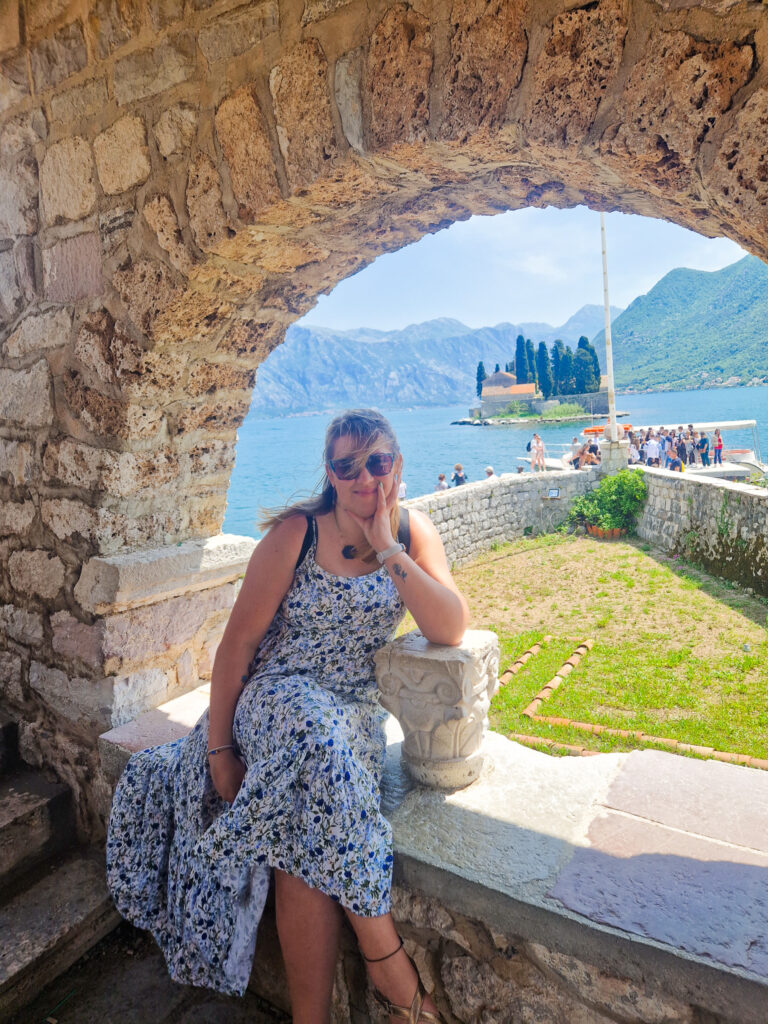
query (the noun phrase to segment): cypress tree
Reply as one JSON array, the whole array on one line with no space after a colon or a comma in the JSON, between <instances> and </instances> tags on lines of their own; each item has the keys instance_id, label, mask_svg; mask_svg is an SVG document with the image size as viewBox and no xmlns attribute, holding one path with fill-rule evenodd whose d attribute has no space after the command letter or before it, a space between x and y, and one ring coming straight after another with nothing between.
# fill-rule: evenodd
<instances>
[{"instance_id":1,"label":"cypress tree","mask_svg":"<svg viewBox=\"0 0 768 1024\"><path fill-rule=\"evenodd\" d=\"M537 371L539 386L545 400L548 400L553 391L553 377L549 354L545 343L542 341L539 345L536 355Z\"/></svg>"},{"instance_id":2,"label":"cypress tree","mask_svg":"<svg viewBox=\"0 0 768 1024\"><path fill-rule=\"evenodd\" d=\"M599 385L598 381L595 377L593 360L588 347L579 347L573 361L573 369L575 381L575 392L579 394L593 392L597 390Z\"/></svg>"},{"instance_id":3,"label":"cypress tree","mask_svg":"<svg viewBox=\"0 0 768 1024\"><path fill-rule=\"evenodd\" d=\"M516 341L515 368L516 378L517 384L523 384L528 383L527 362L527 358L525 344L525 340L522 335L518 335Z\"/></svg>"},{"instance_id":4,"label":"cypress tree","mask_svg":"<svg viewBox=\"0 0 768 1024\"><path fill-rule=\"evenodd\" d=\"M495 364L495 368L494 373L499 373L500 371L500 365L498 362Z\"/></svg>"},{"instance_id":5,"label":"cypress tree","mask_svg":"<svg viewBox=\"0 0 768 1024\"><path fill-rule=\"evenodd\" d=\"M479 398L482 396L482 391L483 381L487 378L487 374L484 365L483 361L480 361L477 366L476 379L476 391Z\"/></svg>"},{"instance_id":6,"label":"cypress tree","mask_svg":"<svg viewBox=\"0 0 768 1024\"><path fill-rule=\"evenodd\" d=\"M573 373L574 359L573 354L570 348L565 346L562 354L560 363L561 375L560 395L575 394L575 387L573 379Z\"/></svg>"},{"instance_id":7,"label":"cypress tree","mask_svg":"<svg viewBox=\"0 0 768 1024\"><path fill-rule=\"evenodd\" d=\"M598 354L594 346L590 343L589 350L593 360L594 373L597 383L597 389L599 389L601 377L601 371Z\"/></svg>"},{"instance_id":8,"label":"cypress tree","mask_svg":"<svg viewBox=\"0 0 768 1024\"><path fill-rule=\"evenodd\" d=\"M525 345L526 349L526 355L528 366L528 382L537 383L535 352L532 340L527 338Z\"/></svg>"},{"instance_id":9,"label":"cypress tree","mask_svg":"<svg viewBox=\"0 0 768 1024\"><path fill-rule=\"evenodd\" d=\"M553 383L553 394L557 395L561 393L562 379L562 357L565 347L561 339L556 339L553 345L551 355Z\"/></svg>"}]
</instances>

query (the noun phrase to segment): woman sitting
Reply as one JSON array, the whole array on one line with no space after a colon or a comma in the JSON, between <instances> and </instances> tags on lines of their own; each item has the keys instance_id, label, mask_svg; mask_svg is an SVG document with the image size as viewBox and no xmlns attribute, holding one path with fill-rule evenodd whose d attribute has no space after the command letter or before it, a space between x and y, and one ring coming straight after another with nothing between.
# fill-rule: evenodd
<instances>
[{"instance_id":1,"label":"woman sitting","mask_svg":"<svg viewBox=\"0 0 768 1024\"><path fill-rule=\"evenodd\" d=\"M451 577L440 536L425 514L401 512L396 499L403 461L391 425L374 410L353 410L333 419L326 433L323 488L315 498L281 509L268 518L269 531L255 549L215 659L209 709L186 738L132 756L115 794L107 847L109 885L119 909L131 922L153 931L175 980L242 995L251 972L257 929L274 872L277 920L295 1024L328 1022L342 911L355 931L379 1003L392 1017L433 1024L441 1021L396 933L390 913L393 835L381 812L379 787L385 751L384 712L377 699L373 654L391 639L407 608L428 640L442 644L459 644L468 620L467 606Z\"/></svg>"}]
</instances>

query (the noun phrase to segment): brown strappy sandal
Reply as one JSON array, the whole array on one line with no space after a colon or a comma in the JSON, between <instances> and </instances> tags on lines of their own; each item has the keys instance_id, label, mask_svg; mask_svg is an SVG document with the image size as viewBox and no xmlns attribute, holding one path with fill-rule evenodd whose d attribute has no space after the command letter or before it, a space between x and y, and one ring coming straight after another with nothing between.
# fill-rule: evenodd
<instances>
[{"instance_id":1,"label":"brown strappy sandal","mask_svg":"<svg viewBox=\"0 0 768 1024\"><path fill-rule=\"evenodd\" d=\"M375 1000L388 1015L405 1021L410 1024L445 1024L444 1020L438 1013L422 1009L424 999L427 994L413 961L408 957L416 973L417 979L417 990L413 998L410 1008L394 1005L374 987L372 991ZM378 963L395 955L403 948L403 941L401 937L399 944L395 950L385 956L377 958L367 958L363 953L363 959L369 963Z\"/></svg>"}]
</instances>

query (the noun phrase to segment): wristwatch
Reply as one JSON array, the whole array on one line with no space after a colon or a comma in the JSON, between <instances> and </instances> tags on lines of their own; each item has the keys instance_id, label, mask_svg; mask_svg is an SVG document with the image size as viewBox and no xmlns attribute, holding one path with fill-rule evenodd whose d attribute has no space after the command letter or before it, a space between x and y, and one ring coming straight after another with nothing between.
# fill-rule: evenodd
<instances>
[{"instance_id":1,"label":"wristwatch","mask_svg":"<svg viewBox=\"0 0 768 1024\"><path fill-rule=\"evenodd\" d=\"M405 545L402 543L396 543L382 551L376 553L376 557L380 565L383 565L388 558L395 554L405 550Z\"/></svg>"}]
</instances>

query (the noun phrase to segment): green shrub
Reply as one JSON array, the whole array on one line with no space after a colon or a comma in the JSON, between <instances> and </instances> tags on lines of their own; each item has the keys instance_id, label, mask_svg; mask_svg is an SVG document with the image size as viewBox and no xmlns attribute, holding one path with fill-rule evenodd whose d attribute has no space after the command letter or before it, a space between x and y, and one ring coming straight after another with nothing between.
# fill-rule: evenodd
<instances>
[{"instance_id":1,"label":"green shrub","mask_svg":"<svg viewBox=\"0 0 768 1024\"><path fill-rule=\"evenodd\" d=\"M642 472L626 469L611 476L605 477L596 489L573 500L566 522L566 526L573 526L578 524L596 526L605 529L624 529L628 532L633 532L647 495L647 487Z\"/></svg>"}]
</instances>

